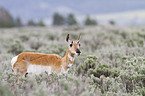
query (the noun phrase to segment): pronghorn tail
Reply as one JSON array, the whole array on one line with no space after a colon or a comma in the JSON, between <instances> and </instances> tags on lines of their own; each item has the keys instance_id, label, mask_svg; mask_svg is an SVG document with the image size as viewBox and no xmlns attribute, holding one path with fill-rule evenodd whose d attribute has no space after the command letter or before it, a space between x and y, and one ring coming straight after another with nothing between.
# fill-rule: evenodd
<instances>
[{"instance_id":1,"label":"pronghorn tail","mask_svg":"<svg viewBox=\"0 0 145 96\"><path fill-rule=\"evenodd\" d=\"M11 63L13 69L13 66L17 60L17 57L19 56L16 56L12 58Z\"/></svg>"}]
</instances>

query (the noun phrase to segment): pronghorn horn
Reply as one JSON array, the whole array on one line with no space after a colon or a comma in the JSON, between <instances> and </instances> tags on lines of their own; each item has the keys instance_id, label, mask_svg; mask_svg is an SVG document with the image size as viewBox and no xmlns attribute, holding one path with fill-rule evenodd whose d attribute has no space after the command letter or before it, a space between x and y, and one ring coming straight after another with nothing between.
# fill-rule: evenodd
<instances>
[{"instance_id":1,"label":"pronghorn horn","mask_svg":"<svg viewBox=\"0 0 145 96\"><path fill-rule=\"evenodd\" d=\"M80 33L79 36L77 40L79 41L80 39Z\"/></svg>"},{"instance_id":2,"label":"pronghorn horn","mask_svg":"<svg viewBox=\"0 0 145 96\"><path fill-rule=\"evenodd\" d=\"M69 39L69 33L66 38L67 43Z\"/></svg>"}]
</instances>

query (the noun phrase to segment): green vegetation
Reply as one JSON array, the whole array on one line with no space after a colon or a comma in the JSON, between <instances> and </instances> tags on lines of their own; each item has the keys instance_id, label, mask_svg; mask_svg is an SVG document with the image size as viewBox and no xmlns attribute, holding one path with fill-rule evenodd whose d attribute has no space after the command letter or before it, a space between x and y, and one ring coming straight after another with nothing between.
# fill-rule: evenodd
<instances>
[{"instance_id":1,"label":"green vegetation","mask_svg":"<svg viewBox=\"0 0 145 96\"><path fill-rule=\"evenodd\" d=\"M114 25L110 25L106 26L99 25L97 26L77 27L79 26L64 27L38 28L40 27L32 28L30 27L20 28L0 29L0 46L0 93L4 96L21 96L19 95L28 96L89 96L145 96L145 34L145 28L141 26L133 26L123 27ZM18 75L15 75L11 67L10 60L16 55L22 52L35 52L51 54L51 53L56 54L63 56L67 48L67 44L64 37L69 33L72 39L76 39L79 34L81 34L81 38L80 40L81 44L80 49L82 53L78 58L76 55L75 61L73 65L67 74L58 75L53 73L48 76L47 72L40 74L41 75L28 74L26 78L22 77L18 84Z\"/></svg>"},{"instance_id":2,"label":"green vegetation","mask_svg":"<svg viewBox=\"0 0 145 96\"><path fill-rule=\"evenodd\" d=\"M0 28L3 27L13 27L15 25L14 22L13 18L7 10L3 8L0 8Z\"/></svg>"},{"instance_id":3,"label":"green vegetation","mask_svg":"<svg viewBox=\"0 0 145 96\"><path fill-rule=\"evenodd\" d=\"M22 23L20 17L17 17L15 21L15 26L18 27L22 27Z\"/></svg>"},{"instance_id":4,"label":"green vegetation","mask_svg":"<svg viewBox=\"0 0 145 96\"><path fill-rule=\"evenodd\" d=\"M15 18L17 19L13 18L13 17L9 12L9 11L3 8L0 8L0 28L4 28L15 27L21 27L25 25L23 25L23 21L22 23L20 17ZM34 20L30 20L27 22L29 23L24 26L38 26L44 27L45 25L43 21L41 20L37 21L39 22L32 21Z\"/></svg>"},{"instance_id":5,"label":"green vegetation","mask_svg":"<svg viewBox=\"0 0 145 96\"><path fill-rule=\"evenodd\" d=\"M77 22L73 14L69 14L67 18L66 17L66 21L67 25L76 25L77 23Z\"/></svg>"},{"instance_id":6,"label":"green vegetation","mask_svg":"<svg viewBox=\"0 0 145 96\"><path fill-rule=\"evenodd\" d=\"M37 20L37 21L32 19L27 21L28 22L24 22L26 23L25 25L23 21L22 23L23 19L22 17L22 22L20 17L14 18L13 17L9 12L9 11L3 8L0 8L0 28L4 28L15 27L21 27L28 26L33 27L31 26L36 27L44 27L46 26L44 22L42 21L44 20L39 19L41 20ZM67 14L67 16L64 16L60 14L57 12L53 14L52 21L52 25L55 26L68 26L79 25L79 21L78 23L77 21L74 14L70 13L71 14ZM98 25L97 21L93 19L88 16L87 18L86 16L86 18L83 25L87 26ZM115 22L113 21L108 22L113 25L115 25Z\"/></svg>"},{"instance_id":7,"label":"green vegetation","mask_svg":"<svg viewBox=\"0 0 145 96\"><path fill-rule=\"evenodd\" d=\"M39 26L44 27L45 25L41 19L39 22L32 21L34 20L29 20L27 26Z\"/></svg>"},{"instance_id":8,"label":"green vegetation","mask_svg":"<svg viewBox=\"0 0 145 96\"><path fill-rule=\"evenodd\" d=\"M89 26L92 25L97 25L97 22L93 19L92 19L88 16L85 21L84 24L88 26L89 24Z\"/></svg>"},{"instance_id":9,"label":"green vegetation","mask_svg":"<svg viewBox=\"0 0 145 96\"><path fill-rule=\"evenodd\" d=\"M65 24L65 20L63 16L62 15L58 13L54 13L53 18L53 25L56 26L64 25Z\"/></svg>"},{"instance_id":10,"label":"green vegetation","mask_svg":"<svg viewBox=\"0 0 145 96\"><path fill-rule=\"evenodd\" d=\"M110 20L109 23L113 25L115 25L115 21L114 20Z\"/></svg>"},{"instance_id":11,"label":"green vegetation","mask_svg":"<svg viewBox=\"0 0 145 96\"><path fill-rule=\"evenodd\" d=\"M56 12L55 14L54 12L53 19L53 25L56 26L68 25L69 26L73 25L77 25L77 22L74 15L73 14L69 14L67 15L69 16L65 17L60 14Z\"/></svg>"}]
</instances>

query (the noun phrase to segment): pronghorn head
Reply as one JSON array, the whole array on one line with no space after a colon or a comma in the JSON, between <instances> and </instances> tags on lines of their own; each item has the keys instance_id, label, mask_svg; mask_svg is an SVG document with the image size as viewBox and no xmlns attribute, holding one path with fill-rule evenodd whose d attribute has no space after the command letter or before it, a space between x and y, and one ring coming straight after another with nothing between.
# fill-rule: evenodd
<instances>
[{"instance_id":1,"label":"pronghorn head","mask_svg":"<svg viewBox=\"0 0 145 96\"><path fill-rule=\"evenodd\" d=\"M81 52L79 48L80 46L80 41L79 43L80 38L80 34L77 40L75 41L70 41L69 37L69 33L66 38L66 42L67 41L69 46L69 50L70 50L72 54L77 54L75 55L79 56Z\"/></svg>"}]
</instances>

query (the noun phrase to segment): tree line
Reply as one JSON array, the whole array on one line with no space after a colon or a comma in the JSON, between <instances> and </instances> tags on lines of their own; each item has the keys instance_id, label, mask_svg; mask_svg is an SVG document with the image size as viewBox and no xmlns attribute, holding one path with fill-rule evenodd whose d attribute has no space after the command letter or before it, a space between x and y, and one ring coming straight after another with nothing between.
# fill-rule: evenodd
<instances>
[{"instance_id":1,"label":"tree line","mask_svg":"<svg viewBox=\"0 0 145 96\"><path fill-rule=\"evenodd\" d=\"M62 15L56 12L55 14L54 12L53 19L53 25L57 26L61 25L65 25L69 26L74 25L79 25L79 24L76 19L74 15L74 14L71 13L67 15L69 16L65 17ZM84 25L97 25L97 21L93 19L91 19L88 15L84 22Z\"/></svg>"},{"instance_id":2,"label":"tree line","mask_svg":"<svg viewBox=\"0 0 145 96\"><path fill-rule=\"evenodd\" d=\"M14 19L10 13L5 9L4 8L0 8L0 27L15 27L30 26L46 26L43 21L44 20L40 20L37 22L33 20L30 20L26 23L28 24L23 24L20 18L18 17ZM76 19L74 15L74 14L71 13L66 16L66 17L62 15L57 12L55 13L54 14L52 18L53 22L52 20L52 25L55 26L63 26L61 25L66 26L79 25L79 24ZM85 20L84 19L84 24L82 25L88 25L86 26L91 25L97 25L98 23L97 21L93 19L88 16L87 16ZM110 23L111 24L115 24L112 20Z\"/></svg>"},{"instance_id":3,"label":"tree line","mask_svg":"<svg viewBox=\"0 0 145 96\"><path fill-rule=\"evenodd\" d=\"M41 20L37 22L33 21L34 20L29 20L26 25L24 25L19 17L18 17L14 19L10 13L5 9L4 8L0 8L0 28L7 27L15 27L28 26L45 26L45 25L42 20Z\"/></svg>"}]
</instances>

